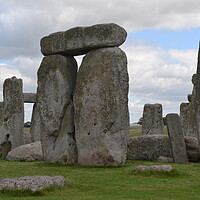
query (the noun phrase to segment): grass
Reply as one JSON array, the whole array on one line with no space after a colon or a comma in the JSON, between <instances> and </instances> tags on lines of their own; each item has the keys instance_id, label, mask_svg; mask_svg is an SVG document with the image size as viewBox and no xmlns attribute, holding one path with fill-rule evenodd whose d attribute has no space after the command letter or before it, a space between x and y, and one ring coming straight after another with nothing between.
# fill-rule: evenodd
<instances>
[{"instance_id":1,"label":"grass","mask_svg":"<svg viewBox=\"0 0 200 200\"><path fill-rule=\"evenodd\" d=\"M15 162L0 160L0 177L17 177L31 175L63 175L67 181L67 186L61 189L56 188L33 194L31 191L22 191L16 192L4 191L0 192L0 199L3 200L31 200L36 197L37 200L94 200L110 200L117 199L127 200L131 199L144 200L191 200L189 199L200 200L200 194L199 190L200 186L200 163L172 164L175 170L170 173L143 173L134 171L135 167L139 165L154 165L159 163L155 162L133 161L129 161L122 167L94 167L73 165L49 164L42 162Z\"/></svg>"},{"instance_id":2,"label":"grass","mask_svg":"<svg viewBox=\"0 0 200 200\"><path fill-rule=\"evenodd\" d=\"M130 127L130 137L139 136L143 135L142 134L142 126L137 126L139 127ZM164 135L168 135L167 127L165 125L164 128Z\"/></svg>"}]
</instances>

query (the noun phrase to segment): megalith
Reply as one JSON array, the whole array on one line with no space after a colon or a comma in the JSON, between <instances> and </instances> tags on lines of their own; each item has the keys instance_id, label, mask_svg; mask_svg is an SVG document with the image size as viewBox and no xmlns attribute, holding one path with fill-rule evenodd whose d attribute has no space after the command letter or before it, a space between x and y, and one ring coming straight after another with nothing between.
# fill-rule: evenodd
<instances>
[{"instance_id":1,"label":"megalith","mask_svg":"<svg viewBox=\"0 0 200 200\"><path fill-rule=\"evenodd\" d=\"M32 142L40 141L42 139L40 138L41 132L41 121L39 111L39 107L36 102L35 104L34 102L32 113L31 122L30 133Z\"/></svg>"},{"instance_id":2,"label":"megalith","mask_svg":"<svg viewBox=\"0 0 200 200\"><path fill-rule=\"evenodd\" d=\"M5 139L8 143L8 137L11 144L11 148L13 149L19 146L24 144L23 131L24 133L23 127L24 129L24 111L23 92L22 88L23 86L22 79L17 79L16 77L12 77L5 80L3 86L3 120L4 134L4 141Z\"/></svg>"},{"instance_id":3,"label":"megalith","mask_svg":"<svg viewBox=\"0 0 200 200\"><path fill-rule=\"evenodd\" d=\"M166 118L167 122L167 127L170 140L172 152L173 158L175 163L183 163L188 162L188 159L186 150L186 146L183 134L183 132L179 115L177 114L167 114Z\"/></svg>"},{"instance_id":4,"label":"megalith","mask_svg":"<svg viewBox=\"0 0 200 200\"><path fill-rule=\"evenodd\" d=\"M38 106L41 123L41 140L44 158L47 162L57 162L69 164L73 164L77 162L77 149L75 140L74 119L73 95L75 87L76 78L77 70L77 63L73 57L66 57L58 54L44 57L38 71L37 105Z\"/></svg>"},{"instance_id":5,"label":"megalith","mask_svg":"<svg viewBox=\"0 0 200 200\"><path fill-rule=\"evenodd\" d=\"M164 125L162 115L162 105L160 104L146 104L144 105L143 114L142 131L142 135L154 135L159 134L163 135L164 133Z\"/></svg>"},{"instance_id":6,"label":"megalith","mask_svg":"<svg viewBox=\"0 0 200 200\"><path fill-rule=\"evenodd\" d=\"M112 23L107 23L109 24L100 24L87 27L77 27L64 31L51 34L48 36L43 37L41 40L41 51L45 56L54 54L71 55L73 56L80 55L84 54L92 50L104 47L114 47L119 46L124 43L125 40L127 36L126 30L125 32L124 28L123 28L116 24Z\"/></svg>"},{"instance_id":7,"label":"megalith","mask_svg":"<svg viewBox=\"0 0 200 200\"><path fill-rule=\"evenodd\" d=\"M119 47L115 47L111 48L99 48L101 49L91 51L84 57L78 73L74 99L75 111L75 129L78 152L78 163L82 165L113 166L121 165L125 163L127 152L127 138L129 134L129 123L128 100L128 84L127 61L125 53Z\"/></svg>"}]
</instances>

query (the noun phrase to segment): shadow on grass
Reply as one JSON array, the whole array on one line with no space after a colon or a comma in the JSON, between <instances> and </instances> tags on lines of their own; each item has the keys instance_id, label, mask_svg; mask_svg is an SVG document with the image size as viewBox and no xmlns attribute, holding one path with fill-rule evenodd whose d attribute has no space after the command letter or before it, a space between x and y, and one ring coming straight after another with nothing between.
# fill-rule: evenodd
<instances>
[{"instance_id":1,"label":"shadow on grass","mask_svg":"<svg viewBox=\"0 0 200 200\"><path fill-rule=\"evenodd\" d=\"M148 177L163 178L177 178L185 176L189 176L189 175L185 173L181 173L179 172L175 169L173 169L173 170L169 172L165 171L149 171L151 170L143 171L143 172L139 170L135 169L136 170L132 170L130 173L130 175L139 176Z\"/></svg>"},{"instance_id":2,"label":"shadow on grass","mask_svg":"<svg viewBox=\"0 0 200 200\"><path fill-rule=\"evenodd\" d=\"M45 196L49 193L47 192L56 192L63 189L63 188L55 186L53 187L49 187L43 190L35 191L33 191L29 189L23 189L13 190L9 190L3 189L5 190L0 190L0 197L32 197Z\"/></svg>"},{"instance_id":3,"label":"shadow on grass","mask_svg":"<svg viewBox=\"0 0 200 200\"><path fill-rule=\"evenodd\" d=\"M21 197L34 196L32 197L40 196L44 196L44 191L36 191L34 192L30 190L21 189L19 190L1 190L0 193L0 197L4 196L5 198L5 196L8 197Z\"/></svg>"},{"instance_id":4,"label":"shadow on grass","mask_svg":"<svg viewBox=\"0 0 200 200\"><path fill-rule=\"evenodd\" d=\"M66 167L74 169L93 169L97 168L99 169L112 168L110 169L122 168L126 167L126 165L120 166L95 166L83 165L73 164L75 165L71 164L67 164L55 163L39 162L36 162L35 165L39 167Z\"/></svg>"}]
</instances>

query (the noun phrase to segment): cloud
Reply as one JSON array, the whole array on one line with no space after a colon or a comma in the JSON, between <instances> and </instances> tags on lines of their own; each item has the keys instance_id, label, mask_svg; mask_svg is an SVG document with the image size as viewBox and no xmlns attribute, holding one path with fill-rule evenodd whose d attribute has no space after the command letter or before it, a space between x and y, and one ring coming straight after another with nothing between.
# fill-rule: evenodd
<instances>
[{"instance_id":1,"label":"cloud","mask_svg":"<svg viewBox=\"0 0 200 200\"><path fill-rule=\"evenodd\" d=\"M23 91L26 92L32 92L32 93L36 92L37 78L37 69L39 68L40 62L41 60L37 58L21 57L16 57L15 59L11 60L9 64L4 63L0 63L0 67L1 71L0 76L0 96L1 102L3 99L3 84L5 80L5 79L10 78L14 76L23 80Z\"/></svg>"},{"instance_id":2,"label":"cloud","mask_svg":"<svg viewBox=\"0 0 200 200\"><path fill-rule=\"evenodd\" d=\"M0 0L1 9L0 10L0 41L1 45L0 50L1 52L0 59L6 59L17 56L40 56L40 49L39 42L42 37L50 33L62 30L66 30L72 27L90 25L100 23L104 23L113 22L125 27L128 32L132 32L147 29L169 29L174 30L189 29L195 27L199 27L200 23L200 12L199 14L200 5L197 0L178 0L174 1L170 0L166 1L162 0L151 0L147 1L135 0L126 0L126 3L120 0L99 0L95 1L89 0L86 1L82 0L67 1L63 0L34 0L34 4L31 0L10 0L8 1Z\"/></svg>"},{"instance_id":3,"label":"cloud","mask_svg":"<svg viewBox=\"0 0 200 200\"><path fill-rule=\"evenodd\" d=\"M164 108L165 114L169 112L179 112L179 104L184 101L187 101L187 94L192 93L192 85L191 80L192 76L196 71L196 62L197 54L196 50L191 49L189 50L170 50L166 51L157 46L137 45L132 45L128 47L124 47L124 51L126 52L128 59L128 67L130 79L129 106L132 120L137 121L141 116L144 104L149 103L161 103L165 109Z\"/></svg>"}]
</instances>

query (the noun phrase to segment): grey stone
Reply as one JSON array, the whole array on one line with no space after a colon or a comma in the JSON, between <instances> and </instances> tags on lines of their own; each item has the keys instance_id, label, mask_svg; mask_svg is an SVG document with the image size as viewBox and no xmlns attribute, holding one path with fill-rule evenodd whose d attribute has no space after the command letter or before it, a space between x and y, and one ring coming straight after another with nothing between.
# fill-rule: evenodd
<instances>
[{"instance_id":1,"label":"grey stone","mask_svg":"<svg viewBox=\"0 0 200 200\"><path fill-rule=\"evenodd\" d=\"M190 136L198 138L197 129L196 115L196 111L195 100L194 102L193 97L191 97L191 102L189 103L181 103L180 108L180 117L183 130L184 137L185 136Z\"/></svg>"},{"instance_id":2,"label":"grey stone","mask_svg":"<svg viewBox=\"0 0 200 200\"><path fill-rule=\"evenodd\" d=\"M157 160L158 162L169 163L173 163L173 158L162 156L160 156Z\"/></svg>"},{"instance_id":3,"label":"grey stone","mask_svg":"<svg viewBox=\"0 0 200 200\"><path fill-rule=\"evenodd\" d=\"M8 154L11 150L11 142L9 140L9 134L7 134L3 143L1 143L2 151L2 158L6 158Z\"/></svg>"},{"instance_id":4,"label":"grey stone","mask_svg":"<svg viewBox=\"0 0 200 200\"><path fill-rule=\"evenodd\" d=\"M0 178L0 190L19 190L23 189L32 190L33 192L38 191L54 186L58 187L62 187L66 185L66 181L64 177L62 176L55 175L51 176L47 176L29 176L13 178Z\"/></svg>"},{"instance_id":5,"label":"grey stone","mask_svg":"<svg viewBox=\"0 0 200 200\"><path fill-rule=\"evenodd\" d=\"M23 93L24 102L27 103L35 103L36 101L36 94L34 93Z\"/></svg>"},{"instance_id":6,"label":"grey stone","mask_svg":"<svg viewBox=\"0 0 200 200\"><path fill-rule=\"evenodd\" d=\"M31 125L30 129L31 141L33 142L42 140L41 139L40 135L41 133L41 121L39 111L39 107L36 102L33 106L32 116L31 121Z\"/></svg>"},{"instance_id":7,"label":"grey stone","mask_svg":"<svg viewBox=\"0 0 200 200\"><path fill-rule=\"evenodd\" d=\"M6 79L4 82L3 86L4 106L3 111L4 135L3 137L6 138L9 134L9 140L11 143L12 149L13 149L23 144L24 144L23 132L24 124L24 105L23 98L22 83L22 79L18 79L15 77L11 77L13 78Z\"/></svg>"},{"instance_id":8,"label":"grey stone","mask_svg":"<svg viewBox=\"0 0 200 200\"><path fill-rule=\"evenodd\" d=\"M134 137L129 138L128 143L128 148L127 159L130 160L138 160L157 161L158 159L162 159L161 157L168 159L172 158L172 152L170 144L170 141L168 136L160 135L148 135L144 136L140 136ZM192 162L196 162L199 160L200 154L198 148L198 140L194 137L185 136L184 139L185 141L188 158L188 160Z\"/></svg>"},{"instance_id":9,"label":"grey stone","mask_svg":"<svg viewBox=\"0 0 200 200\"><path fill-rule=\"evenodd\" d=\"M172 149L173 158L175 163L183 163L188 162L188 160L185 143L184 139L183 132L179 115L177 114L167 114L166 118L167 122L167 127L169 136Z\"/></svg>"},{"instance_id":10,"label":"grey stone","mask_svg":"<svg viewBox=\"0 0 200 200\"><path fill-rule=\"evenodd\" d=\"M189 161L192 162L198 162L200 160L200 156L199 143L197 138L195 137L186 136L184 137L185 141L186 147L188 158Z\"/></svg>"},{"instance_id":11,"label":"grey stone","mask_svg":"<svg viewBox=\"0 0 200 200\"><path fill-rule=\"evenodd\" d=\"M110 24L100 24L87 27L78 27L67 30L68 31L54 33L41 39L41 51L45 56L55 54L72 55L74 56L84 54L94 49L105 47L113 47L120 46L125 41L127 34L125 30L121 27L118 25L112 23Z\"/></svg>"},{"instance_id":12,"label":"grey stone","mask_svg":"<svg viewBox=\"0 0 200 200\"><path fill-rule=\"evenodd\" d=\"M171 157L172 157L172 155L170 143L169 138L168 136L160 135L142 135L144 136L130 137L128 143L128 152L127 159L130 160L139 160L156 161L160 156Z\"/></svg>"},{"instance_id":13,"label":"grey stone","mask_svg":"<svg viewBox=\"0 0 200 200\"><path fill-rule=\"evenodd\" d=\"M30 132L24 132L24 144L29 144L33 142L32 139Z\"/></svg>"},{"instance_id":14,"label":"grey stone","mask_svg":"<svg viewBox=\"0 0 200 200\"><path fill-rule=\"evenodd\" d=\"M136 169L137 170L142 171L140 172L149 171L160 171L169 172L173 170L173 167L170 165L157 165L149 166L145 166L139 165L141 166L137 166Z\"/></svg>"},{"instance_id":15,"label":"grey stone","mask_svg":"<svg viewBox=\"0 0 200 200\"><path fill-rule=\"evenodd\" d=\"M3 102L0 102L0 127L1 125L3 122L2 123L3 117Z\"/></svg>"},{"instance_id":16,"label":"grey stone","mask_svg":"<svg viewBox=\"0 0 200 200\"><path fill-rule=\"evenodd\" d=\"M43 160L43 155L42 150L41 143L40 141L32 143L23 145L16 148L12 150L8 153L7 158L9 160L28 161Z\"/></svg>"},{"instance_id":17,"label":"grey stone","mask_svg":"<svg viewBox=\"0 0 200 200\"><path fill-rule=\"evenodd\" d=\"M192 94L188 94L187 98L190 103L192 100Z\"/></svg>"},{"instance_id":18,"label":"grey stone","mask_svg":"<svg viewBox=\"0 0 200 200\"><path fill-rule=\"evenodd\" d=\"M159 134L163 135L164 133L164 125L162 115L162 105L160 104L145 104L143 112L143 116L142 131L142 135L152 135Z\"/></svg>"},{"instance_id":19,"label":"grey stone","mask_svg":"<svg viewBox=\"0 0 200 200\"><path fill-rule=\"evenodd\" d=\"M73 164L77 162L77 149L75 140L74 125L74 116L73 99L73 95L75 87L77 70L77 63L73 57L67 57L60 55L51 55L43 58L42 62L38 71L37 105L39 110L40 115L41 127L42 132L40 136L41 136L42 147L44 155L44 159L48 162L58 162L62 163Z\"/></svg>"},{"instance_id":20,"label":"grey stone","mask_svg":"<svg viewBox=\"0 0 200 200\"><path fill-rule=\"evenodd\" d=\"M128 84L127 61L125 53L120 48L114 47L116 48L104 48L90 52L85 56L78 72L76 89L74 98L75 110L75 119L76 139L78 150L78 163L82 165L116 166L124 164L127 152L127 138L129 134L129 124L128 101Z\"/></svg>"},{"instance_id":21,"label":"grey stone","mask_svg":"<svg viewBox=\"0 0 200 200\"><path fill-rule=\"evenodd\" d=\"M194 85L193 90L195 90L195 96L194 101L195 109L195 113L197 128L198 137L197 137L199 141L200 144L200 74L194 74L192 80ZM199 71L200 65L199 58L198 59L198 66L197 68L199 73Z\"/></svg>"}]
</instances>

